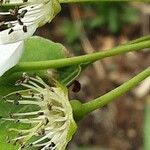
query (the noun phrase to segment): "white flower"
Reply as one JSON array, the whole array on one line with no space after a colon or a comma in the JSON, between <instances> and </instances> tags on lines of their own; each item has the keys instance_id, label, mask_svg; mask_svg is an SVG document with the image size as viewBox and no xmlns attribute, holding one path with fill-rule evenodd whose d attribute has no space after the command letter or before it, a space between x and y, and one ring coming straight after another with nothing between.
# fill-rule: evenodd
<instances>
[{"instance_id":1,"label":"white flower","mask_svg":"<svg viewBox=\"0 0 150 150\"><path fill-rule=\"evenodd\" d=\"M4 45L0 45L0 75L1 77L4 73L15 65L16 65L20 58L22 54L23 50L23 42L21 41L19 42L18 42L11 44Z\"/></svg>"},{"instance_id":2,"label":"white flower","mask_svg":"<svg viewBox=\"0 0 150 150\"><path fill-rule=\"evenodd\" d=\"M56 0L1 0L0 4L3 9L0 9L0 44L13 43L24 39L31 36L35 31L37 27L44 25L46 23L51 21L60 10L61 8L59 2ZM5 6L9 5L7 4L11 5L12 9L9 9ZM18 6L17 4L18 2Z\"/></svg>"},{"instance_id":3,"label":"white flower","mask_svg":"<svg viewBox=\"0 0 150 150\"><path fill-rule=\"evenodd\" d=\"M37 77L36 78L30 77L24 74L22 79L16 83L28 88L27 90L18 91L10 94L5 97L5 101L18 105L27 105L31 108L37 108L35 111L22 112L11 114L11 118L2 118L5 120L19 122L17 123L29 124L31 125L29 129L9 129L12 131L17 131L19 136L11 140L16 143L20 143L21 145L20 149L26 147L24 148L34 147L38 147L42 150L65 150L66 146L71 139L76 130L76 124L73 118L72 108L68 99L68 93L66 87L63 86L57 83L55 86L51 87L44 82L41 78ZM19 97L14 100L10 97L14 97L15 93ZM30 141L32 138L32 142Z\"/></svg>"},{"instance_id":4,"label":"white flower","mask_svg":"<svg viewBox=\"0 0 150 150\"><path fill-rule=\"evenodd\" d=\"M21 56L22 50L19 45L18 41L22 41L27 38L33 35L33 34L38 27L43 25L46 23L51 21L60 10L61 8L59 2L56 0L0 0L0 58L3 57L4 59L2 60L0 59L0 77L4 72L3 70L5 70L6 71L12 67L17 63L19 59L18 54L19 53L21 58ZM11 57L14 59L12 65L6 65L5 64L10 64L12 60L7 58L11 58ZM13 56L10 55L9 51L13 51ZM8 51L4 53L6 54L4 55L3 56L3 51ZM16 43L11 45L10 44L10 43ZM15 53L16 51L16 55L15 57ZM3 64L5 65L4 66L1 65ZM3 61L6 60L5 62Z\"/></svg>"}]
</instances>

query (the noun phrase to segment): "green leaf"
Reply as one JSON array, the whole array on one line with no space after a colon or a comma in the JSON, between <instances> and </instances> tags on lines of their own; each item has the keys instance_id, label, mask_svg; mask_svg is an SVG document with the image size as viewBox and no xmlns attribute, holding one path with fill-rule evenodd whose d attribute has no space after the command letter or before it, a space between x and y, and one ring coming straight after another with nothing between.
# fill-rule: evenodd
<instances>
[{"instance_id":1,"label":"green leaf","mask_svg":"<svg viewBox=\"0 0 150 150\"><path fill-rule=\"evenodd\" d=\"M73 67L59 69L59 73L60 75L59 79L62 84L69 85L78 77L81 72L82 69L81 66L71 66Z\"/></svg>"},{"instance_id":2,"label":"green leaf","mask_svg":"<svg viewBox=\"0 0 150 150\"><path fill-rule=\"evenodd\" d=\"M53 42L46 39L39 37L35 36L30 38L25 41L25 50L23 55L20 61L22 62L29 61L36 61L49 60L62 58L66 57L66 52L67 52L65 48L62 44L56 43Z\"/></svg>"},{"instance_id":3,"label":"green leaf","mask_svg":"<svg viewBox=\"0 0 150 150\"><path fill-rule=\"evenodd\" d=\"M31 61L37 61L57 59L64 58L67 56L67 52L64 46L58 43L53 42L40 37L35 36L30 38L25 41L25 50L23 55L20 61L22 62ZM20 110L20 108L11 104L5 103L2 97L13 91L20 89L20 85L19 87L15 86L15 82L22 76L22 72L18 72L20 73L14 73L5 75L1 77L0 78L0 116L4 117L8 117L10 113L15 112ZM19 126L15 123L9 122L5 122L2 120L0 120L0 149L6 150L16 150L17 148L16 146L12 146L12 144L7 144L6 139L8 132L7 133L8 128L16 126L18 127ZM60 78L59 80L63 82L65 84L69 84L72 80L78 76L81 69L79 66L72 66L74 67L63 68L59 70L58 69L58 73ZM26 73L31 74L35 74L35 73L42 77L46 77L47 76L47 72L46 70L42 70L40 71L31 71Z\"/></svg>"}]
</instances>

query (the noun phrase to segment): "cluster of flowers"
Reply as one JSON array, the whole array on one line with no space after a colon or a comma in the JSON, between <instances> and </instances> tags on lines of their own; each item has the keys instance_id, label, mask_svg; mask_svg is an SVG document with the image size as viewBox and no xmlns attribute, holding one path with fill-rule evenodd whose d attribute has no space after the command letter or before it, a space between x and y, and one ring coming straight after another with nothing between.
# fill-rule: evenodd
<instances>
[{"instance_id":1,"label":"cluster of flowers","mask_svg":"<svg viewBox=\"0 0 150 150\"><path fill-rule=\"evenodd\" d=\"M51 21L60 10L61 8L59 2L56 0L0 0L0 76L2 76L6 71L14 66L19 60L22 54L24 45L24 39L25 39L33 35L33 34L38 27L43 25L46 23Z\"/></svg>"}]
</instances>

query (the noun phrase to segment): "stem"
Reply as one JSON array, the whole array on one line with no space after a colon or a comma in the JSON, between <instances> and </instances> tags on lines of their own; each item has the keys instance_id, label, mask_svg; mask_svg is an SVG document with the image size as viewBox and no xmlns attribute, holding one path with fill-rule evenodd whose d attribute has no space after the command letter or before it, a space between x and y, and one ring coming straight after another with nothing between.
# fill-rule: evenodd
<instances>
[{"instance_id":1,"label":"stem","mask_svg":"<svg viewBox=\"0 0 150 150\"><path fill-rule=\"evenodd\" d=\"M85 2L113 2L111 1L119 2L128 1L129 2L133 2L133 0L59 0L60 3L72 3ZM144 1L140 0L134 0L137 1L141 2L145 2L148 0L142 0Z\"/></svg>"},{"instance_id":2,"label":"stem","mask_svg":"<svg viewBox=\"0 0 150 150\"><path fill-rule=\"evenodd\" d=\"M149 48L150 46L150 40L149 40L142 42L133 44L125 45L116 48L110 49L112 50L107 50L100 52L98 52L81 56L72 57L70 58L66 58L54 60L43 61L31 62L21 62L9 71L8 70L7 74L14 72L23 71L38 70L42 70L52 68L60 68L74 65L78 65L84 63L90 63L104 58L113 56L129 52L136 51L146 48Z\"/></svg>"},{"instance_id":3,"label":"stem","mask_svg":"<svg viewBox=\"0 0 150 150\"><path fill-rule=\"evenodd\" d=\"M145 41L149 41L150 39L150 35L149 35L142 37L131 41L126 44L133 44Z\"/></svg>"},{"instance_id":4,"label":"stem","mask_svg":"<svg viewBox=\"0 0 150 150\"><path fill-rule=\"evenodd\" d=\"M149 67L131 79L115 89L102 96L88 102L84 104L76 105L77 103L76 101L72 101L72 104L71 102L74 112L75 119L79 120L81 119L89 113L90 113L95 110L103 106L108 104L124 94L136 86L142 81L146 78L150 76L150 67Z\"/></svg>"}]
</instances>

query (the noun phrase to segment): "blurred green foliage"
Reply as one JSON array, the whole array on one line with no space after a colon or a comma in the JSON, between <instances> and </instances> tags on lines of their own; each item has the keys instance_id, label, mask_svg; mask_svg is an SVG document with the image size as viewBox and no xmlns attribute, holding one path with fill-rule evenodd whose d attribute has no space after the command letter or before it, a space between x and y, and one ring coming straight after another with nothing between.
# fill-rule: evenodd
<instances>
[{"instance_id":1,"label":"blurred green foliage","mask_svg":"<svg viewBox=\"0 0 150 150\"><path fill-rule=\"evenodd\" d=\"M60 31L64 36L65 43L74 49L74 51L78 53L79 51L80 53L81 48L80 39L79 41L80 34L77 30L74 23L70 20L68 19L70 18L65 18L63 21L62 27L61 25L60 27Z\"/></svg>"},{"instance_id":2,"label":"blurred green foliage","mask_svg":"<svg viewBox=\"0 0 150 150\"><path fill-rule=\"evenodd\" d=\"M83 26L85 27L87 34L92 34L94 30L95 31L99 30L101 31L105 31L109 34L116 34L120 33L122 28L129 24L135 24L138 20L139 17L137 9L136 9L127 2L103 2L99 3L90 3L85 6L83 5L79 6L82 11L83 16L81 16ZM74 23L71 19L67 18L65 18L61 27L60 28L61 33L64 35L65 41L66 43L76 51L79 51L81 48L79 40L80 38L79 39L81 33L78 31L77 30Z\"/></svg>"},{"instance_id":3,"label":"blurred green foliage","mask_svg":"<svg viewBox=\"0 0 150 150\"><path fill-rule=\"evenodd\" d=\"M123 27L128 24L132 24L137 22L138 18L138 11L132 6L129 3L125 2L103 2L100 4L90 5L86 7L86 5L84 8L87 12L91 10L94 10L96 14L96 15L93 19L92 17L85 20L85 24L87 28L92 29L98 28L100 27L107 28L108 32L112 34L115 34L121 31L122 27Z\"/></svg>"}]
</instances>

